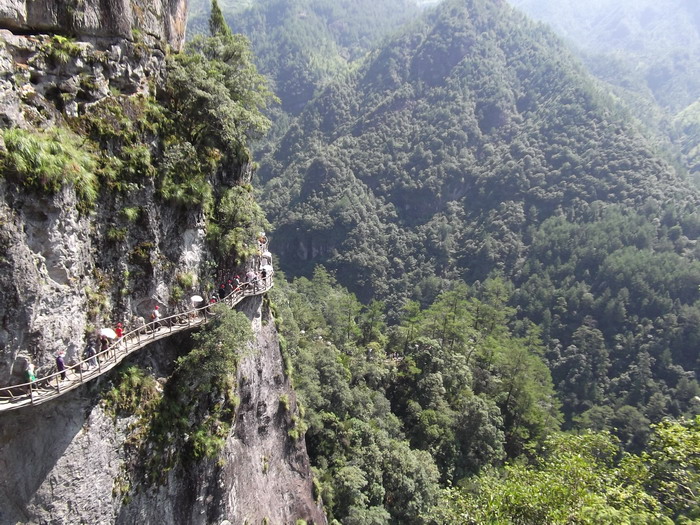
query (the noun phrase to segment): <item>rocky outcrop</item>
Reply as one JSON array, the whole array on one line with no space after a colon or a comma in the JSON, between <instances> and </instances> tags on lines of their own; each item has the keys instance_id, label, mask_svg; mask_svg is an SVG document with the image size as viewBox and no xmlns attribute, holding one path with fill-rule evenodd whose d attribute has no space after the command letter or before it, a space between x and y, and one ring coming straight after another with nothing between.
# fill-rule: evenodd
<instances>
[{"instance_id":1,"label":"rocky outcrop","mask_svg":"<svg viewBox=\"0 0 700 525\"><path fill-rule=\"evenodd\" d=\"M7 0L0 3L0 26L16 32L29 33L52 33L65 34L80 37L118 38L132 39L139 34L147 35L157 42L166 43L176 50L180 50L185 36L187 0Z\"/></svg>"},{"instance_id":2,"label":"rocky outcrop","mask_svg":"<svg viewBox=\"0 0 700 525\"><path fill-rule=\"evenodd\" d=\"M75 188L67 186L56 194L29 192L2 177L0 181L0 268L0 386L23 382L27 362L34 362L40 375L52 369L54 352L65 349L68 364L78 360L87 335L99 327L96 322L122 323L146 314L156 304L173 306L169 292L177 275L190 275L196 284L206 258L204 220L200 209L182 210L156 199L152 183L125 193L104 192L95 210L80 210ZM145 98L163 81L165 54L125 40L105 42L68 42L49 35L18 35L0 29L0 127L49 128L80 118L90 106L112 96ZM125 221L123 209L129 207L139 216Z\"/></svg>"},{"instance_id":3,"label":"rocky outcrop","mask_svg":"<svg viewBox=\"0 0 700 525\"><path fill-rule=\"evenodd\" d=\"M289 436L298 412L294 393L285 375L273 318L259 297L252 297L240 304L250 318L256 335L254 346L240 364L238 372L238 406L235 423L219 456L172 468L162 483L153 484L130 468L134 461L134 440L142 439L135 417L114 417L98 399L114 377L107 377L47 404L6 414L0 427L0 525L19 523L187 524L258 523L285 524L303 520L308 523L325 524L326 520L319 503L314 499L308 459L303 439ZM171 371L175 356L191 344L185 339L156 343L133 358L164 382Z\"/></svg>"},{"instance_id":4,"label":"rocky outcrop","mask_svg":"<svg viewBox=\"0 0 700 525\"><path fill-rule=\"evenodd\" d=\"M66 118L74 118L84 113L87 107L115 93L130 95L147 95L163 82L165 54L158 49L148 50L143 43L135 43L127 40L91 41L72 42L52 35L18 35L6 30L0 30L0 126L5 127L42 128L55 125Z\"/></svg>"},{"instance_id":5,"label":"rocky outcrop","mask_svg":"<svg viewBox=\"0 0 700 525\"><path fill-rule=\"evenodd\" d=\"M300 417L294 392L284 371L275 324L267 308L255 309L256 301L252 300L247 304L257 335L257 350L241 363L239 370L240 397L241 401L234 432L235 438L228 443L226 455L232 459L223 466L226 516L232 523L263 523L267 517L268 523L292 523L299 519L318 524L327 522L318 501L311 500L312 491L309 461L302 433L292 437Z\"/></svg>"},{"instance_id":6,"label":"rocky outcrop","mask_svg":"<svg viewBox=\"0 0 700 525\"><path fill-rule=\"evenodd\" d=\"M61 128L75 143L71 149L77 157L81 140L99 125L98 138L89 140L92 158L118 167L98 172L97 197L87 206L76 182L64 177L56 189L39 179L33 185L22 179L38 172L3 169L0 186L0 386L22 384L28 361L36 365L38 377L53 371L56 350L65 350L68 366L79 360L86 341L100 328L120 321L134 325L158 303L166 314L188 307L190 294L204 295L214 270L205 238L207 226L203 204L173 202L159 193L158 162L140 163L141 158L162 157L165 140L148 120L149 111L165 111L153 98L165 75L166 46L153 47L148 39L177 45L182 40L185 2L126 0L0 2L0 17L7 28L0 31L0 165L8 167L13 146L6 128L23 128L13 133L57 146L61 136L33 131ZM139 468L140 454L149 452L143 415L117 416L103 398L117 378L115 371L45 404L0 414L0 525L19 523L184 523L292 523L299 519L311 523L325 523L323 512L313 493L309 462L296 421L299 416L294 393L284 373L273 320L257 298L244 303L257 337L255 347L239 365L236 418L219 456L175 465L155 481ZM173 337L152 345L129 358L167 387L176 358L192 346L188 338ZM250 178L250 165L225 166L228 185ZM41 161L41 151L35 151L31 161ZM47 29L65 36L37 33ZM178 443L188 443L189 436L181 436Z\"/></svg>"}]
</instances>

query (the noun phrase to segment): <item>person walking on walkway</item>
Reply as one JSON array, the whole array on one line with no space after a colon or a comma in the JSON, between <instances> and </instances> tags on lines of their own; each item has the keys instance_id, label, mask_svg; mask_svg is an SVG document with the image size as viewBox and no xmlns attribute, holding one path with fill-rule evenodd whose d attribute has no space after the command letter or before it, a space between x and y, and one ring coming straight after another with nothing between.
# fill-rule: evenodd
<instances>
[{"instance_id":1,"label":"person walking on walkway","mask_svg":"<svg viewBox=\"0 0 700 525\"><path fill-rule=\"evenodd\" d=\"M27 382L32 383L37 380L36 379L35 368L33 364L31 362L27 364L26 375Z\"/></svg>"},{"instance_id":2,"label":"person walking on walkway","mask_svg":"<svg viewBox=\"0 0 700 525\"><path fill-rule=\"evenodd\" d=\"M160 324L159 319L160 321L161 316L158 305L156 305L151 315L151 319L153 322L153 329L156 330L160 328Z\"/></svg>"},{"instance_id":3,"label":"person walking on walkway","mask_svg":"<svg viewBox=\"0 0 700 525\"><path fill-rule=\"evenodd\" d=\"M102 360L106 359L108 355L107 352L108 346L109 348L109 343L107 338L105 335L101 335L103 336L100 336L100 352L102 356Z\"/></svg>"},{"instance_id":4,"label":"person walking on walkway","mask_svg":"<svg viewBox=\"0 0 700 525\"><path fill-rule=\"evenodd\" d=\"M56 363L57 369L60 373L61 380L66 380L67 376L65 364L64 359L65 351L59 351L56 356Z\"/></svg>"},{"instance_id":5,"label":"person walking on walkway","mask_svg":"<svg viewBox=\"0 0 700 525\"><path fill-rule=\"evenodd\" d=\"M256 279L256 275L254 271L251 268L246 274L247 283L247 288L249 289L253 287L254 283L253 281Z\"/></svg>"},{"instance_id":6,"label":"person walking on walkway","mask_svg":"<svg viewBox=\"0 0 700 525\"><path fill-rule=\"evenodd\" d=\"M96 351L94 344L91 339L84 351L84 356L88 361L88 368L97 367L97 361L95 357Z\"/></svg>"}]
</instances>

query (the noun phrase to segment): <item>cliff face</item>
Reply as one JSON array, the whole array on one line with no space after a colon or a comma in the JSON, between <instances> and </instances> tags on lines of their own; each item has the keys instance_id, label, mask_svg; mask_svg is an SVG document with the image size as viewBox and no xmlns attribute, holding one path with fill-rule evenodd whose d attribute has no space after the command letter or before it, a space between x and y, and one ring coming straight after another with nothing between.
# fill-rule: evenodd
<instances>
[{"instance_id":1,"label":"cliff face","mask_svg":"<svg viewBox=\"0 0 700 525\"><path fill-rule=\"evenodd\" d=\"M295 395L283 373L277 335L269 311L257 296L239 305L251 319L255 335L254 347L240 363L237 380L239 404L235 424L218 456L173 468L161 482L151 483L131 465L141 458L135 452L137 443L144 438L135 417L116 417L99 400L111 380L106 378L51 403L6 414L0 427L0 467L4 473L0 486L0 524L21 523L214 524L229 523L293 523L298 519L317 524L326 522L320 505L314 500L307 455L303 439L290 438L289 431L293 426L292 416L298 417ZM165 385L175 356L191 343L187 337L155 344L131 360L150 370ZM280 402L282 395L290 402L286 405Z\"/></svg>"},{"instance_id":2,"label":"cliff face","mask_svg":"<svg viewBox=\"0 0 700 525\"><path fill-rule=\"evenodd\" d=\"M135 32L140 32L151 36L160 42L169 44L174 50L179 50L184 40L186 22L187 0L6 0L0 4L0 26L16 32L31 33L50 33L69 34L74 36L107 38L116 37L132 39Z\"/></svg>"},{"instance_id":3,"label":"cliff face","mask_svg":"<svg viewBox=\"0 0 700 525\"><path fill-rule=\"evenodd\" d=\"M175 275L191 275L196 289L206 251L204 244L204 219L200 208L181 209L155 198L156 186L148 177L127 192L102 191L93 210L81 210L78 195L81 188L67 185L56 193L29 191L4 173L0 181L0 244L2 248L0 284L0 386L22 382L27 361L33 361L41 375L53 366L53 353L66 349L68 363L77 360L88 333L104 323L128 322L149 312L155 304L177 307L170 294ZM118 100L127 107L142 103L163 79L165 54L123 39L106 41L66 43L49 35L20 36L0 29L0 127L49 130L84 117L97 104ZM124 213L125 207L134 211L128 218Z\"/></svg>"},{"instance_id":4,"label":"cliff face","mask_svg":"<svg viewBox=\"0 0 700 525\"><path fill-rule=\"evenodd\" d=\"M158 171L166 146L158 124L163 108L154 97L165 77L167 45L179 48L184 32L185 1L79 1L71 2L2 2L0 38L0 322L0 386L22 384L29 361L36 365L39 376L52 372L55 352L65 349L68 366L81 359L86 340L100 328L120 321L133 327L158 304L166 315L188 307L190 294L204 294L213 283L214 259L206 241L207 220L204 201L184 203L165 197ZM0 523L194 523L293 522L298 519L325 524L324 515L312 496L311 475L303 439L293 432L297 412L295 396L284 374L272 320L257 298L244 305L254 327L257 343L238 368L236 417L219 456L173 466L156 482L139 465L143 454L150 454L141 416L117 415L103 398L119 377L114 372L44 405L0 414ZM129 358L167 387L176 359L192 346L185 337L157 343ZM99 147L90 174L98 173L96 197L86 205L85 184L71 180L66 170L77 170L83 151ZM249 164L222 165L229 185L249 182ZM58 186L46 177L46 165L69 152ZM9 162L16 151L29 167Z\"/></svg>"}]
</instances>

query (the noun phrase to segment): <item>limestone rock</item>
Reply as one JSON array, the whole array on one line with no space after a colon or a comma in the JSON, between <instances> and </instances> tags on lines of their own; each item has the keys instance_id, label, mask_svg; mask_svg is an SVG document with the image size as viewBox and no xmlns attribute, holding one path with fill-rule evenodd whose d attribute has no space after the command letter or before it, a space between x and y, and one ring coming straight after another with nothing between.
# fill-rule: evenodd
<instances>
[{"instance_id":1,"label":"limestone rock","mask_svg":"<svg viewBox=\"0 0 700 525\"><path fill-rule=\"evenodd\" d=\"M132 39L135 32L151 36L158 41L169 44L175 51L181 48L185 36L187 1L183 0L6 0L0 4L0 27L23 32L71 34L81 36L108 38L117 37Z\"/></svg>"},{"instance_id":2,"label":"limestone rock","mask_svg":"<svg viewBox=\"0 0 700 525\"><path fill-rule=\"evenodd\" d=\"M240 404L237 410L236 421L219 456L177 465L168 472L163 483L148 482L132 466L142 460L132 445L145 437L133 416L120 418L108 413L99 399L114 377L107 376L49 403L5 414L0 429L0 464L4 471L0 484L0 523L80 523L160 525L166 523L196 525L258 523L285 524L303 520L309 524L323 525L327 523L320 503L314 500L312 481L304 440L290 437L291 418L298 415L294 393L283 373L283 364L273 318L259 297L251 297L240 304L251 320L256 338L253 349L241 360L238 375ZM191 342L184 338L157 342L129 359L151 369L155 375L171 374L176 354ZM291 401L286 409L279 401L283 394Z\"/></svg>"}]
</instances>

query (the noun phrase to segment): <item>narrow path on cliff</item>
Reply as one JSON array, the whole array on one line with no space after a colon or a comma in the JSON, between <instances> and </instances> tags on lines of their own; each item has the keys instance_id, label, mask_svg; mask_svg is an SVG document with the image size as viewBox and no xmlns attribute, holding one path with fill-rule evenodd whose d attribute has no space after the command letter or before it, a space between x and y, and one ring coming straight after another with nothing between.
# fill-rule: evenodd
<instances>
[{"instance_id":1,"label":"narrow path on cliff","mask_svg":"<svg viewBox=\"0 0 700 525\"><path fill-rule=\"evenodd\" d=\"M0 388L0 413L28 406L39 405L56 398L111 370L131 354L155 341L169 337L174 334L190 330L207 323L215 315L211 312L212 304L206 306L153 321L130 331L98 354L66 367L64 372L60 371L47 376L39 377L33 382ZM264 294L273 287L272 274L253 283L245 283L220 301L233 308L246 297ZM90 361L97 359L97 367L89 368ZM62 379L64 373L66 378Z\"/></svg>"}]
</instances>

